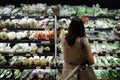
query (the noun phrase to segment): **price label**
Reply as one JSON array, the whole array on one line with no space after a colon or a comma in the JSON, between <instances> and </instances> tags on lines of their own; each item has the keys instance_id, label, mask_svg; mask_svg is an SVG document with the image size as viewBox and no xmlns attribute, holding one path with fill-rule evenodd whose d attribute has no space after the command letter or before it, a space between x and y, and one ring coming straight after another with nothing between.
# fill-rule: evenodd
<instances>
[{"instance_id":1,"label":"price label","mask_svg":"<svg viewBox=\"0 0 120 80\"><path fill-rule=\"evenodd\" d=\"M86 32L90 30L88 28L84 29L86 30Z\"/></svg>"},{"instance_id":2,"label":"price label","mask_svg":"<svg viewBox=\"0 0 120 80\"><path fill-rule=\"evenodd\" d=\"M119 16L115 16L115 19L119 19Z\"/></svg>"},{"instance_id":3,"label":"price label","mask_svg":"<svg viewBox=\"0 0 120 80\"><path fill-rule=\"evenodd\" d=\"M1 30L6 31L7 31L7 28L4 28Z\"/></svg>"},{"instance_id":4,"label":"price label","mask_svg":"<svg viewBox=\"0 0 120 80\"><path fill-rule=\"evenodd\" d=\"M51 69L51 67L46 67L46 69Z\"/></svg>"},{"instance_id":5,"label":"price label","mask_svg":"<svg viewBox=\"0 0 120 80\"><path fill-rule=\"evenodd\" d=\"M89 30L91 31L95 31L95 29L93 28L91 29Z\"/></svg>"},{"instance_id":6,"label":"price label","mask_svg":"<svg viewBox=\"0 0 120 80\"><path fill-rule=\"evenodd\" d=\"M73 19L74 17L75 16L71 16L70 19Z\"/></svg>"},{"instance_id":7,"label":"price label","mask_svg":"<svg viewBox=\"0 0 120 80\"><path fill-rule=\"evenodd\" d=\"M53 18L53 16L49 16L49 18Z\"/></svg>"},{"instance_id":8,"label":"price label","mask_svg":"<svg viewBox=\"0 0 120 80\"><path fill-rule=\"evenodd\" d=\"M115 41L115 44L119 44L119 41Z\"/></svg>"},{"instance_id":9,"label":"price label","mask_svg":"<svg viewBox=\"0 0 120 80\"><path fill-rule=\"evenodd\" d=\"M36 69L41 69L41 67L37 66Z\"/></svg>"},{"instance_id":10,"label":"price label","mask_svg":"<svg viewBox=\"0 0 120 80\"><path fill-rule=\"evenodd\" d=\"M26 56L30 56L30 54L26 54Z\"/></svg>"},{"instance_id":11,"label":"price label","mask_svg":"<svg viewBox=\"0 0 120 80\"><path fill-rule=\"evenodd\" d=\"M117 28L113 28L113 31L117 31Z\"/></svg>"},{"instance_id":12,"label":"price label","mask_svg":"<svg viewBox=\"0 0 120 80\"><path fill-rule=\"evenodd\" d=\"M96 69L94 66L91 68Z\"/></svg>"},{"instance_id":13,"label":"price label","mask_svg":"<svg viewBox=\"0 0 120 80\"><path fill-rule=\"evenodd\" d=\"M1 15L0 18L2 18Z\"/></svg>"},{"instance_id":14,"label":"price label","mask_svg":"<svg viewBox=\"0 0 120 80\"><path fill-rule=\"evenodd\" d=\"M106 56L110 56L110 54L106 54Z\"/></svg>"},{"instance_id":15,"label":"price label","mask_svg":"<svg viewBox=\"0 0 120 80\"><path fill-rule=\"evenodd\" d=\"M99 43L97 42L99 41L94 41L95 44Z\"/></svg>"},{"instance_id":16,"label":"price label","mask_svg":"<svg viewBox=\"0 0 120 80\"><path fill-rule=\"evenodd\" d=\"M40 16L40 18L44 18L44 16Z\"/></svg>"},{"instance_id":17,"label":"price label","mask_svg":"<svg viewBox=\"0 0 120 80\"><path fill-rule=\"evenodd\" d=\"M28 19L28 16L25 16L23 17Z\"/></svg>"},{"instance_id":18,"label":"price label","mask_svg":"<svg viewBox=\"0 0 120 80\"><path fill-rule=\"evenodd\" d=\"M41 41L42 44L49 44L51 42L49 41Z\"/></svg>"},{"instance_id":19,"label":"price label","mask_svg":"<svg viewBox=\"0 0 120 80\"><path fill-rule=\"evenodd\" d=\"M103 67L99 67L100 70L103 70Z\"/></svg>"},{"instance_id":20,"label":"price label","mask_svg":"<svg viewBox=\"0 0 120 80\"><path fill-rule=\"evenodd\" d=\"M13 54L9 54L9 56L13 56Z\"/></svg>"},{"instance_id":21,"label":"price label","mask_svg":"<svg viewBox=\"0 0 120 80\"><path fill-rule=\"evenodd\" d=\"M11 18L15 18L15 16L11 16Z\"/></svg>"},{"instance_id":22,"label":"price label","mask_svg":"<svg viewBox=\"0 0 120 80\"><path fill-rule=\"evenodd\" d=\"M37 54L33 54L33 56L39 56Z\"/></svg>"},{"instance_id":23,"label":"price label","mask_svg":"<svg viewBox=\"0 0 120 80\"><path fill-rule=\"evenodd\" d=\"M112 70L111 67L107 67L107 70Z\"/></svg>"}]
</instances>

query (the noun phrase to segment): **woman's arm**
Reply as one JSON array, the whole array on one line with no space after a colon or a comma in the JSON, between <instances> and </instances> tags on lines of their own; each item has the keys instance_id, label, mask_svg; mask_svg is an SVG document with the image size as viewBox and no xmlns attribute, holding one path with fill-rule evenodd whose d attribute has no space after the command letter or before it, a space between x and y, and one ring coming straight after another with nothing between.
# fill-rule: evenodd
<instances>
[{"instance_id":1,"label":"woman's arm","mask_svg":"<svg viewBox=\"0 0 120 80\"><path fill-rule=\"evenodd\" d=\"M87 55L88 61L90 65L94 64L94 58L91 52L88 52Z\"/></svg>"},{"instance_id":2,"label":"woman's arm","mask_svg":"<svg viewBox=\"0 0 120 80\"><path fill-rule=\"evenodd\" d=\"M62 41L64 37L65 31L65 29L63 27L60 31L59 39Z\"/></svg>"},{"instance_id":3,"label":"woman's arm","mask_svg":"<svg viewBox=\"0 0 120 80\"><path fill-rule=\"evenodd\" d=\"M86 38L84 41L84 43L86 48L87 58L90 65L94 64L94 59L91 49L88 39Z\"/></svg>"}]
</instances>

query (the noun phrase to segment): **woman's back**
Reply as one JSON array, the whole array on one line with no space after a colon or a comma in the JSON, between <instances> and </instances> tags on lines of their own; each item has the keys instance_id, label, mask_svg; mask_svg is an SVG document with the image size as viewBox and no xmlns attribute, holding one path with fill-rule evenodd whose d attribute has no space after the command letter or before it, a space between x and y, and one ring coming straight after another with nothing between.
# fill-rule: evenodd
<instances>
[{"instance_id":1,"label":"woman's back","mask_svg":"<svg viewBox=\"0 0 120 80\"><path fill-rule=\"evenodd\" d=\"M88 42L87 38L85 37L78 37L77 39L76 37L75 44L73 46L69 46L66 40L64 40L63 45L63 49L64 53L63 51L64 55L64 61L68 63L79 64L83 64L87 61L84 60L86 60L85 56L86 54L84 53L88 52L85 50L91 50L86 48L90 48Z\"/></svg>"}]
</instances>

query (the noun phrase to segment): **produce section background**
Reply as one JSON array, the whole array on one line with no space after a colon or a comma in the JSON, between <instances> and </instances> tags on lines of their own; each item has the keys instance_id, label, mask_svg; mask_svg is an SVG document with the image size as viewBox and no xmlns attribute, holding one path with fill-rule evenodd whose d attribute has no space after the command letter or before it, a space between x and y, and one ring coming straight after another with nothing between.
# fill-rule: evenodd
<instances>
[{"instance_id":1,"label":"produce section background","mask_svg":"<svg viewBox=\"0 0 120 80\"><path fill-rule=\"evenodd\" d=\"M44 1L36 0L24 0L26 1L20 0L6 0L2 1L0 0L0 5L6 7L6 8L1 9L0 18L0 57L0 77L1 79L5 78L10 79L38 79L57 80L55 79L60 80L61 76L62 66L63 62L63 57L61 44L59 40L59 35L61 27L62 26L66 27L65 28L67 34L67 29L69 25L71 17L75 17L73 15L79 16L80 18L83 16L87 16L89 17L84 17L85 21L89 20L87 24L87 21L85 24L87 35L89 39L92 49L95 60L95 64L93 66L95 72L99 80L119 80L120 78L120 36L119 32L120 30L120 10L119 1L117 0L103 0L105 1L97 0L65 0L67 1L59 0L42 0ZM56 8L50 5L54 5L58 8L57 4L61 4L60 14L58 15L53 11L55 10L50 7ZM76 8L72 8L77 5L78 6L77 10L79 10L76 12L73 10ZM16 6L14 7L8 7L7 4L11 4ZM47 4L47 5L40 5L36 3L43 3ZM43 12L39 12L39 8L40 10L42 6L43 10ZM32 37L25 34L27 33L32 34ZM38 12L36 8L36 7L39 6ZM15 36L16 34L20 36L19 37ZM21 4L24 4L21 8ZM56 32L58 34L53 34ZM26 5L26 4L30 4L31 5ZM49 32L49 30L51 31L53 32ZM91 6L96 5L93 7ZM93 11L96 10L96 12ZM33 35L36 34L36 36ZM71 5L73 6L68 6ZM82 6L85 5L87 6ZM5 9L7 8L8 10ZM33 43L35 44L30 44Z\"/></svg>"}]
</instances>

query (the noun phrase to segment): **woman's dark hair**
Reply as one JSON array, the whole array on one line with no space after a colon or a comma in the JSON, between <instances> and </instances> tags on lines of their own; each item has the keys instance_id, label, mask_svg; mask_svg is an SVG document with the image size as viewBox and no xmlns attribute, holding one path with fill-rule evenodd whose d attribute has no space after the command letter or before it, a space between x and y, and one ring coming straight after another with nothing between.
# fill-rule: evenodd
<instances>
[{"instance_id":1,"label":"woman's dark hair","mask_svg":"<svg viewBox=\"0 0 120 80\"><path fill-rule=\"evenodd\" d=\"M76 17L72 19L68 29L68 33L65 38L65 40L67 40L68 45L73 46L75 43L76 38L79 37L85 37L86 35L83 21L79 18L77 17Z\"/></svg>"}]
</instances>

